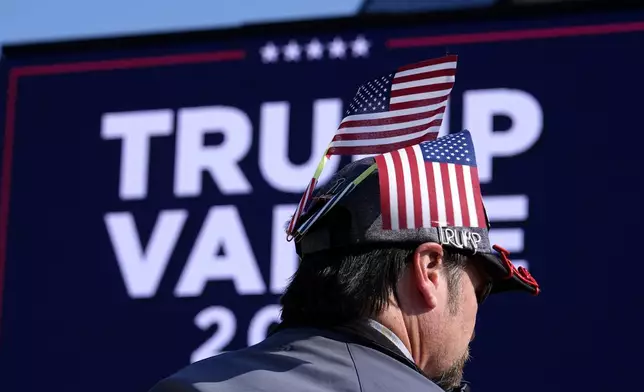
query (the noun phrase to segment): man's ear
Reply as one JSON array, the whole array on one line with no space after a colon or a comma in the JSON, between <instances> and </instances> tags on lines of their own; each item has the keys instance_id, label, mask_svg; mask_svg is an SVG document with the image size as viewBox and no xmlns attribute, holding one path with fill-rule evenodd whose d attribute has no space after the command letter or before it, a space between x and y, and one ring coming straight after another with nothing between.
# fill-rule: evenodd
<instances>
[{"instance_id":1,"label":"man's ear","mask_svg":"<svg viewBox=\"0 0 644 392\"><path fill-rule=\"evenodd\" d=\"M430 310L437 306L438 302L437 292L439 284L441 284L439 277L443 262L443 250L441 245L433 242L426 242L417 247L413 255L413 260L411 264L411 270L416 286L424 300L425 304Z\"/></svg>"}]
</instances>

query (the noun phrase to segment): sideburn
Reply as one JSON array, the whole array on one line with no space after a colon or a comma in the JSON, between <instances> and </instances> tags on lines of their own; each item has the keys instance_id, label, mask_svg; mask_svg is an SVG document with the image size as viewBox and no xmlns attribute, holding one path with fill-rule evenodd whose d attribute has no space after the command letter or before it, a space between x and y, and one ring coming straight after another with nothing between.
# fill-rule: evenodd
<instances>
[{"instance_id":1,"label":"sideburn","mask_svg":"<svg viewBox=\"0 0 644 392\"><path fill-rule=\"evenodd\" d=\"M458 313L459 309L460 285L462 277L464 271L460 268L455 268L453 269L447 268L447 276L448 302L448 307L450 315L454 316Z\"/></svg>"}]
</instances>

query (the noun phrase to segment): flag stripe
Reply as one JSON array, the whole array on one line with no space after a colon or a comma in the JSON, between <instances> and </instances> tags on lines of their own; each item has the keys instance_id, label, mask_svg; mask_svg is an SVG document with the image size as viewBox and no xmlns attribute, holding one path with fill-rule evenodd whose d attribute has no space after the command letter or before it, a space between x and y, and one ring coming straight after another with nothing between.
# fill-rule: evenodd
<instances>
[{"instance_id":1,"label":"flag stripe","mask_svg":"<svg viewBox=\"0 0 644 392\"><path fill-rule=\"evenodd\" d=\"M403 174L402 167L401 157L398 150L390 154L392 158L395 177L396 177L396 182L398 185L396 190L397 194L398 209L397 213L399 228L407 228L406 202L405 187L405 179Z\"/></svg>"},{"instance_id":2,"label":"flag stripe","mask_svg":"<svg viewBox=\"0 0 644 392\"><path fill-rule=\"evenodd\" d=\"M439 103L446 105L449 97L449 93L442 96L435 98L423 100L404 102L393 104L390 103L390 110L399 111L413 109L411 108L423 107L427 105L431 105Z\"/></svg>"},{"instance_id":3,"label":"flag stripe","mask_svg":"<svg viewBox=\"0 0 644 392\"><path fill-rule=\"evenodd\" d=\"M486 227L486 221L480 187L477 167L473 166L471 168L472 187L475 200L476 212L478 223L478 227Z\"/></svg>"},{"instance_id":4,"label":"flag stripe","mask_svg":"<svg viewBox=\"0 0 644 392\"><path fill-rule=\"evenodd\" d=\"M406 199L405 201L406 207L406 220L407 224L406 228L411 229L416 227L417 222L414 210L418 207L416 202L415 195L417 186L413 185L417 183L416 178L412 173L412 169L416 166L410 164L410 153L413 154L413 150L409 148L402 149L398 151L401 159L403 179L405 187L404 191Z\"/></svg>"},{"instance_id":5,"label":"flag stripe","mask_svg":"<svg viewBox=\"0 0 644 392\"><path fill-rule=\"evenodd\" d=\"M446 105L431 105L426 108L432 107L432 109L425 110L425 107L408 109L404 110L412 113L383 118L373 119L345 121L340 126L338 133L350 133L355 132L355 129L363 129L368 132L370 128L380 129L384 126L393 125L404 126L409 123L418 120L423 120L428 121L427 117L430 117L440 113L444 113L446 109Z\"/></svg>"},{"instance_id":6,"label":"flag stripe","mask_svg":"<svg viewBox=\"0 0 644 392\"><path fill-rule=\"evenodd\" d=\"M454 83L452 82L445 82L441 83L427 85L423 85L412 87L410 87L394 91L391 92L391 98L390 102L395 102L394 98L398 98L406 96L414 96L422 93L437 92L443 91L445 90L449 91L453 87Z\"/></svg>"},{"instance_id":7,"label":"flag stripe","mask_svg":"<svg viewBox=\"0 0 644 392\"><path fill-rule=\"evenodd\" d=\"M400 83L393 84L391 89L394 96L403 93L409 93L429 91L435 91L444 88L445 85L453 85L456 78L449 76L446 77L442 77L423 79ZM410 89L416 89L427 88L432 86L433 90L425 90L415 91Z\"/></svg>"},{"instance_id":8,"label":"flag stripe","mask_svg":"<svg viewBox=\"0 0 644 392\"><path fill-rule=\"evenodd\" d=\"M388 137L365 139L341 140L335 140L329 145L332 147L363 147L383 145L389 146L385 152L391 151L391 145L398 143L405 142L401 148L403 148L411 144L416 140L423 137L427 133L433 132L437 134L440 130L440 126L430 126L425 129L411 133L404 133L403 135L399 135Z\"/></svg>"},{"instance_id":9,"label":"flag stripe","mask_svg":"<svg viewBox=\"0 0 644 392\"><path fill-rule=\"evenodd\" d=\"M389 211L391 222L391 230L398 230L400 226L399 224L398 209L398 204L397 181L396 176L394 170L395 170L391 154L385 154L384 157L388 170L387 171L388 176L389 192L389 196L391 201Z\"/></svg>"},{"instance_id":10,"label":"flag stripe","mask_svg":"<svg viewBox=\"0 0 644 392\"><path fill-rule=\"evenodd\" d=\"M450 69L445 69L429 72L421 73L413 75L405 76L396 76L394 79L394 85L397 86L402 84L419 80L424 79L424 80L436 78L441 77L452 76L456 76L456 71L455 67Z\"/></svg>"},{"instance_id":11,"label":"flag stripe","mask_svg":"<svg viewBox=\"0 0 644 392\"><path fill-rule=\"evenodd\" d=\"M431 223L430 208L430 198L428 194L428 185L426 169L421 150L420 145L414 145L412 148L416 162L419 193L421 208L419 209L421 216L422 227L430 227Z\"/></svg>"},{"instance_id":12,"label":"flag stripe","mask_svg":"<svg viewBox=\"0 0 644 392\"><path fill-rule=\"evenodd\" d=\"M454 213L452 203L452 195L449 176L448 167L446 164L439 164L444 195L443 198L445 202L445 212L446 216L445 221L448 226L454 226Z\"/></svg>"},{"instance_id":13,"label":"flag stripe","mask_svg":"<svg viewBox=\"0 0 644 392\"><path fill-rule=\"evenodd\" d=\"M437 193L436 184L433 165L432 163L426 163L425 166L426 178L428 186L429 203L430 211L430 226L437 226L438 221L439 217L438 208Z\"/></svg>"},{"instance_id":14,"label":"flag stripe","mask_svg":"<svg viewBox=\"0 0 644 392\"><path fill-rule=\"evenodd\" d=\"M462 226L463 222L460 201L458 179L456 173L456 168L454 164L450 163L446 165L449 176L449 180L451 192L452 207L453 213L453 226Z\"/></svg>"},{"instance_id":15,"label":"flag stripe","mask_svg":"<svg viewBox=\"0 0 644 392\"><path fill-rule=\"evenodd\" d=\"M375 144L377 139L390 138L408 135L426 133L427 130L432 129L440 129L442 118L438 118L431 121L431 122L405 128L401 129L395 129L390 131L354 133L346 134L337 134L333 139L332 145L336 146L335 142L344 141L368 140ZM440 117L443 114L439 114Z\"/></svg>"},{"instance_id":16,"label":"flag stripe","mask_svg":"<svg viewBox=\"0 0 644 392\"><path fill-rule=\"evenodd\" d=\"M423 211L421 190L420 181L420 177L417 153L417 146L406 147L407 158L410 171L410 181L417 186L412 186L413 209L412 213L414 217L415 227L422 226L423 224Z\"/></svg>"},{"instance_id":17,"label":"flag stripe","mask_svg":"<svg viewBox=\"0 0 644 392\"><path fill-rule=\"evenodd\" d=\"M411 94L400 96L390 98L390 104L404 103L406 102L437 98L449 95L450 90L441 89L440 91L434 91L415 94Z\"/></svg>"},{"instance_id":18,"label":"flag stripe","mask_svg":"<svg viewBox=\"0 0 644 392\"><path fill-rule=\"evenodd\" d=\"M425 125L430 123L442 115L444 115L445 107L437 110L430 116L424 113L422 117L420 118L409 121L391 121L374 126L358 126L350 128L341 129L336 135L341 135L361 133L371 133L375 134L388 132L389 131L403 129L420 125ZM418 115L413 115L409 117L415 117Z\"/></svg>"},{"instance_id":19,"label":"flag stripe","mask_svg":"<svg viewBox=\"0 0 644 392\"><path fill-rule=\"evenodd\" d=\"M398 72L397 71L394 78L425 73L445 69L456 68L456 61L452 61L446 62L442 61L431 65L411 67L400 68Z\"/></svg>"},{"instance_id":20,"label":"flag stripe","mask_svg":"<svg viewBox=\"0 0 644 392\"><path fill-rule=\"evenodd\" d=\"M455 165L455 169L456 173L458 188L459 199L459 204L461 208L462 225L466 227L470 227L470 218L468 202L467 197L466 188L471 187L465 181L464 171L466 167L465 165Z\"/></svg>"},{"instance_id":21,"label":"flag stripe","mask_svg":"<svg viewBox=\"0 0 644 392\"><path fill-rule=\"evenodd\" d=\"M438 133L438 129L434 132L426 133L421 136L411 140L404 140L400 142L389 144L365 146L364 145L358 146L354 146L350 145L346 146L330 146L329 153L333 155L348 155L371 154L381 154L389 152L396 149L403 148L409 145L411 145L425 141L436 140Z\"/></svg>"},{"instance_id":22,"label":"flag stripe","mask_svg":"<svg viewBox=\"0 0 644 392\"><path fill-rule=\"evenodd\" d=\"M375 156L376 165L377 163L380 188L380 194L382 221L382 226L384 230L390 230L392 229L390 208L393 204L390 198L389 169L384 155Z\"/></svg>"}]
</instances>

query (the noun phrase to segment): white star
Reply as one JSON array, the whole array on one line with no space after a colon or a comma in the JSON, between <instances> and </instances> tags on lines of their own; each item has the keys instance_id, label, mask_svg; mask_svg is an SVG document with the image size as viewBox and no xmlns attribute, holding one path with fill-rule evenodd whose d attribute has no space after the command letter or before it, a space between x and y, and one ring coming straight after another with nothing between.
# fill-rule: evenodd
<instances>
[{"instance_id":1,"label":"white star","mask_svg":"<svg viewBox=\"0 0 644 392\"><path fill-rule=\"evenodd\" d=\"M323 57L324 52L324 48L320 41L315 38L306 46L307 56L307 58L311 60L320 59Z\"/></svg>"},{"instance_id":2,"label":"white star","mask_svg":"<svg viewBox=\"0 0 644 392\"><path fill-rule=\"evenodd\" d=\"M283 48L283 53L286 61L299 61L301 53L301 51L300 47L297 43L296 41L292 40Z\"/></svg>"},{"instance_id":3,"label":"white star","mask_svg":"<svg viewBox=\"0 0 644 392\"><path fill-rule=\"evenodd\" d=\"M340 37L336 37L333 41L329 43L329 47L330 57L333 58L344 58L345 56L346 48L347 50L345 43Z\"/></svg>"},{"instance_id":4,"label":"white star","mask_svg":"<svg viewBox=\"0 0 644 392\"><path fill-rule=\"evenodd\" d=\"M278 48L271 42L268 42L265 46L260 49L260 53L262 58L262 62L267 63L271 63L277 61L279 54Z\"/></svg>"}]
</instances>

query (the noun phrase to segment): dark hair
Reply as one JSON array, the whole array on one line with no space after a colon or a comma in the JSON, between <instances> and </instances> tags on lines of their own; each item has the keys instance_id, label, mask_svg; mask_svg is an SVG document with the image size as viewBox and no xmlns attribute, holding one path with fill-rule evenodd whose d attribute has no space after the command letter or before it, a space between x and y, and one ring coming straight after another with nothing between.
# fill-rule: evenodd
<instances>
[{"instance_id":1,"label":"dark hair","mask_svg":"<svg viewBox=\"0 0 644 392\"><path fill-rule=\"evenodd\" d=\"M391 294L395 292L396 286L406 267L411 260L417 245L402 245L396 246L376 247L372 245L347 249L318 252L304 257L280 301L283 308L281 318L285 325L328 327L346 323L373 316L384 309ZM455 303L457 295L454 289L459 281L462 269L467 261L468 257L444 247L444 260L450 292L450 303Z\"/></svg>"}]
</instances>

